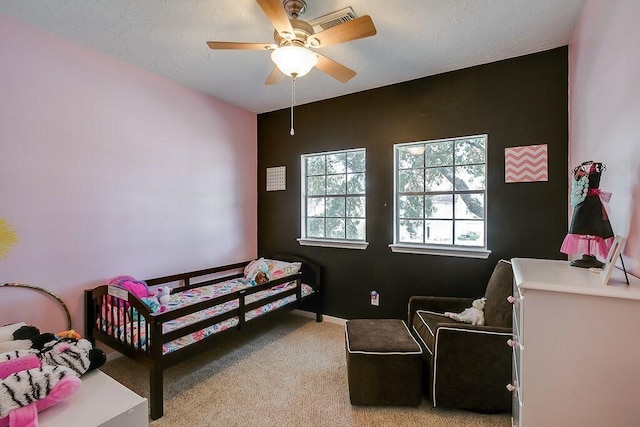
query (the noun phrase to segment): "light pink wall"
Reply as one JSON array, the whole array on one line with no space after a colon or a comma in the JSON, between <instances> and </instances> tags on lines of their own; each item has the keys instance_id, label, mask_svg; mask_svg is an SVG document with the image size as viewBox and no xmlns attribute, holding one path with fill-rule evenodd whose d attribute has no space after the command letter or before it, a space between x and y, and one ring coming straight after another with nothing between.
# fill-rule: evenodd
<instances>
[{"instance_id":1,"label":"light pink wall","mask_svg":"<svg viewBox=\"0 0 640 427\"><path fill-rule=\"evenodd\" d=\"M0 15L0 215L17 231L19 242L5 259L0 259L0 282L23 282L44 287L61 296L72 312L74 328L84 332L82 291L116 275L128 274L142 279L249 259L257 254L257 145L257 116L180 86L168 80ZM67 328L61 310L45 297L28 290L0 288L0 325L23 319L45 331L57 332Z\"/></svg>"},{"instance_id":2,"label":"light pink wall","mask_svg":"<svg viewBox=\"0 0 640 427\"><path fill-rule=\"evenodd\" d=\"M629 236L624 253L625 266L636 275L640 275L640 26L637 19L640 15L640 2L636 0L587 0L570 45L570 168L586 160L602 161L608 167L602 176L601 189L612 192L611 207L611 222L615 233Z\"/></svg>"}]
</instances>

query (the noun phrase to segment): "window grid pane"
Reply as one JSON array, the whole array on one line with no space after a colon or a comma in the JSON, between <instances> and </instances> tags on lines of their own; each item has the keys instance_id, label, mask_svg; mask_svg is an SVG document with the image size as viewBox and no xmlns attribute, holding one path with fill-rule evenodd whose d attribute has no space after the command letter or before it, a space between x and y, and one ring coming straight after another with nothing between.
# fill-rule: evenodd
<instances>
[{"instance_id":1,"label":"window grid pane","mask_svg":"<svg viewBox=\"0 0 640 427\"><path fill-rule=\"evenodd\" d=\"M345 213L347 217L354 218L358 218L365 219L365 204L366 200L365 197L347 197L346 202Z\"/></svg>"},{"instance_id":2,"label":"window grid pane","mask_svg":"<svg viewBox=\"0 0 640 427\"><path fill-rule=\"evenodd\" d=\"M323 176L311 176L307 178L306 193L309 196L320 195L324 195L326 191L326 178L323 174Z\"/></svg>"},{"instance_id":3,"label":"window grid pane","mask_svg":"<svg viewBox=\"0 0 640 427\"><path fill-rule=\"evenodd\" d=\"M346 194L346 174L341 174L339 175L327 175L326 180L326 194Z\"/></svg>"},{"instance_id":4,"label":"window grid pane","mask_svg":"<svg viewBox=\"0 0 640 427\"><path fill-rule=\"evenodd\" d=\"M318 175L324 175L326 172L326 163L325 156L314 156L306 158L306 166L307 176Z\"/></svg>"},{"instance_id":5,"label":"window grid pane","mask_svg":"<svg viewBox=\"0 0 640 427\"><path fill-rule=\"evenodd\" d=\"M324 218L308 218L307 223L307 236L317 238L325 238L325 222Z\"/></svg>"},{"instance_id":6,"label":"window grid pane","mask_svg":"<svg viewBox=\"0 0 640 427\"><path fill-rule=\"evenodd\" d=\"M347 232L346 238L350 240L365 240L365 228L366 222L364 218L358 219L350 218L346 220L346 234Z\"/></svg>"},{"instance_id":7,"label":"window grid pane","mask_svg":"<svg viewBox=\"0 0 640 427\"><path fill-rule=\"evenodd\" d=\"M347 194L354 195L365 195L365 173L357 173L351 174L350 172L347 176Z\"/></svg>"},{"instance_id":8,"label":"window grid pane","mask_svg":"<svg viewBox=\"0 0 640 427\"><path fill-rule=\"evenodd\" d=\"M345 219L341 218L327 218L326 222L327 228L326 237L333 239L345 239Z\"/></svg>"},{"instance_id":9,"label":"window grid pane","mask_svg":"<svg viewBox=\"0 0 640 427\"><path fill-rule=\"evenodd\" d=\"M347 172L353 173L356 172L365 172L365 155L364 150L357 150L359 151L351 152L347 153Z\"/></svg>"},{"instance_id":10,"label":"window grid pane","mask_svg":"<svg viewBox=\"0 0 640 427\"><path fill-rule=\"evenodd\" d=\"M337 218L345 218L345 197L326 197L326 217Z\"/></svg>"},{"instance_id":11,"label":"window grid pane","mask_svg":"<svg viewBox=\"0 0 640 427\"><path fill-rule=\"evenodd\" d=\"M307 217L325 217L325 197L314 197L307 199Z\"/></svg>"}]
</instances>

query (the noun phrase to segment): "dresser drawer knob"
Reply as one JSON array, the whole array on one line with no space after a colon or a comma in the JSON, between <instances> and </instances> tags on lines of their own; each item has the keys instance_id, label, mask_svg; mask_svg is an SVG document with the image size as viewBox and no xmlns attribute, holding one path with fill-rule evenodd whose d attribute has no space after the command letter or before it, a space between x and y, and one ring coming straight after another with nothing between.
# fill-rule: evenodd
<instances>
[{"instance_id":1,"label":"dresser drawer knob","mask_svg":"<svg viewBox=\"0 0 640 427\"><path fill-rule=\"evenodd\" d=\"M511 392L514 392L517 388L516 386L512 384L507 384L509 385L506 385L507 390Z\"/></svg>"},{"instance_id":2,"label":"dresser drawer knob","mask_svg":"<svg viewBox=\"0 0 640 427\"><path fill-rule=\"evenodd\" d=\"M519 344L517 340L509 339L507 341L508 346L512 347L512 348Z\"/></svg>"},{"instance_id":3,"label":"dresser drawer knob","mask_svg":"<svg viewBox=\"0 0 640 427\"><path fill-rule=\"evenodd\" d=\"M517 298L513 296L508 296L507 299L507 301L513 304L517 302Z\"/></svg>"}]
</instances>

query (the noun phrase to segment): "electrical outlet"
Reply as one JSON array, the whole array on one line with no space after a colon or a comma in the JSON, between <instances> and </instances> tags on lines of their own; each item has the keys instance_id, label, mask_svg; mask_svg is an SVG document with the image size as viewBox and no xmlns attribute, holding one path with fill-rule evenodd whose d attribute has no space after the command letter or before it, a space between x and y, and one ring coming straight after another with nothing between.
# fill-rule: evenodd
<instances>
[{"instance_id":1,"label":"electrical outlet","mask_svg":"<svg viewBox=\"0 0 640 427\"><path fill-rule=\"evenodd\" d=\"M380 296L375 290L373 292L372 290L370 294L371 300L371 305L375 306L379 306Z\"/></svg>"}]
</instances>

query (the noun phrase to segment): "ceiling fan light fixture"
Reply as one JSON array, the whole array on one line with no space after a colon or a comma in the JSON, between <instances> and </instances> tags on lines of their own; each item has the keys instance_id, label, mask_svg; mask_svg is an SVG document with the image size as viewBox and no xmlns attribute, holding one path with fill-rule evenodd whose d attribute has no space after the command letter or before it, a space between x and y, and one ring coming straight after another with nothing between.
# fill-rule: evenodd
<instances>
[{"instance_id":1,"label":"ceiling fan light fixture","mask_svg":"<svg viewBox=\"0 0 640 427\"><path fill-rule=\"evenodd\" d=\"M293 45L291 46L283 46L276 49L271 53L271 58L281 72L286 75L300 77L305 75L317 64L318 60L317 55L308 49L298 46Z\"/></svg>"}]
</instances>

